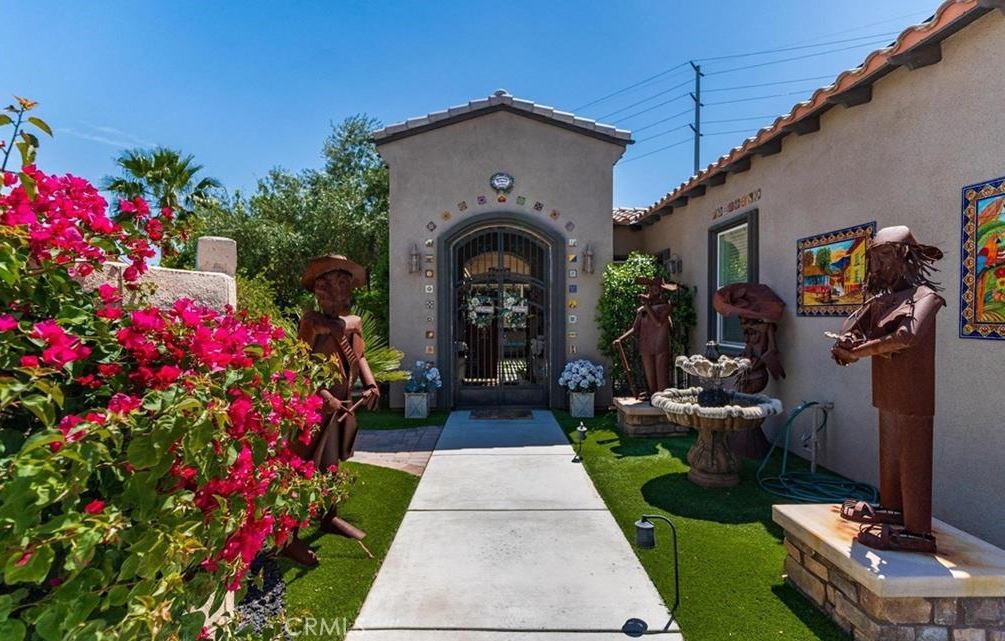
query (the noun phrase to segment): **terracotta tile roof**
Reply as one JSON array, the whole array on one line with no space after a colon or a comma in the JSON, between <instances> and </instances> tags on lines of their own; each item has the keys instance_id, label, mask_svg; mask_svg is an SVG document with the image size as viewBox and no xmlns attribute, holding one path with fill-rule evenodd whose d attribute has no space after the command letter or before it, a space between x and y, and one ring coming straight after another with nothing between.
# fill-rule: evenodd
<instances>
[{"instance_id":1,"label":"terracotta tile roof","mask_svg":"<svg viewBox=\"0 0 1005 641\"><path fill-rule=\"evenodd\" d=\"M816 90L809 99L796 104L787 114L780 116L770 125L762 129L713 163L678 186L648 208L646 214L635 221L635 225L652 223L658 220L663 210L684 204L689 196L703 194L706 187L722 184L728 172L747 170L752 155L768 155L780 152L782 138L791 133L803 134L819 130L819 115L838 104L853 106L871 100L871 84L901 65L913 69L939 62L941 58L940 42L996 7L1005 12L1005 3L1000 0L947 0L937 8L934 15L923 23L906 28L890 46L871 52L858 67L841 72L831 84Z\"/></svg>"},{"instance_id":2,"label":"terracotta tile roof","mask_svg":"<svg viewBox=\"0 0 1005 641\"><path fill-rule=\"evenodd\" d=\"M507 111L623 145L632 144L630 131L618 128L526 100L513 97L505 90L501 88L488 97L470 101L466 104L457 106L386 126L371 133L372 140L378 145L495 111Z\"/></svg>"},{"instance_id":3,"label":"terracotta tile roof","mask_svg":"<svg viewBox=\"0 0 1005 641\"><path fill-rule=\"evenodd\" d=\"M647 208L625 207L613 208L612 214L612 218L615 225L629 225L634 223L645 214L648 210Z\"/></svg>"}]
</instances>

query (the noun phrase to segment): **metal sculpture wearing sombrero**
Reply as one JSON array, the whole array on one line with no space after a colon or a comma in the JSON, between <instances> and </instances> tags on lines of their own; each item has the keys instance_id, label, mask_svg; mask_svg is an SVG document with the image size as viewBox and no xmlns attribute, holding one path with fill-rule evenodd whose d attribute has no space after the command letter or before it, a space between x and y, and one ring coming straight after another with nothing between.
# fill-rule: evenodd
<instances>
[{"instance_id":1,"label":"metal sculpture wearing sombrero","mask_svg":"<svg viewBox=\"0 0 1005 641\"><path fill-rule=\"evenodd\" d=\"M873 548L920 552L936 552L936 542L932 530L932 472L935 383L935 327L937 313L946 303L929 277L942 253L937 247L919 244L906 226L882 228L870 243L866 253L868 270L865 287L870 297L845 322L839 335L827 334L837 340L832 348L833 358L841 365L848 365L866 357L872 357L872 403L879 411L880 482L880 505L848 500L841 507L841 517L863 524L856 538L860 543Z\"/></svg>"},{"instance_id":2,"label":"metal sculpture wearing sombrero","mask_svg":"<svg viewBox=\"0 0 1005 641\"><path fill-rule=\"evenodd\" d=\"M640 303L632 327L612 342L612 346L617 350L621 358L627 380L634 396L641 400L670 387L669 381L671 362L670 333L672 329L671 311L672 307L666 299L667 292L677 291L678 284L666 281L661 278L637 278L635 282L643 286L644 290L640 295ZM623 341L635 335L646 381L647 392L639 392L632 375L630 364L624 351Z\"/></svg>"},{"instance_id":3,"label":"metal sculpture wearing sombrero","mask_svg":"<svg viewBox=\"0 0 1005 641\"><path fill-rule=\"evenodd\" d=\"M754 283L736 283L722 287L713 295L713 308L724 317L738 316L744 338L745 346L741 356L751 361L751 365L738 382L739 391L750 394L758 393L764 390L770 378L775 380L785 377L776 340L777 323L781 320L785 304L768 285Z\"/></svg>"},{"instance_id":4,"label":"metal sculpture wearing sombrero","mask_svg":"<svg viewBox=\"0 0 1005 641\"><path fill-rule=\"evenodd\" d=\"M297 440L291 448L299 455L313 462L317 470L324 472L352 456L357 432L357 408L375 409L379 400L379 389L365 357L365 345L362 335L360 317L351 314L352 292L366 285L366 275L363 267L343 256L335 255L311 259L300 280L303 287L314 294L320 311L304 312L298 331L299 338L310 346L312 351L334 357L341 374L339 381L321 387L317 392L325 401L322 412L322 428L306 446ZM364 532L338 516L335 507L321 517L320 528L324 532L361 540L366 536ZM303 565L313 566L318 563L317 557L299 537L295 535L283 552L286 556ZM352 390L358 379L363 385L362 397L353 403Z\"/></svg>"}]
</instances>

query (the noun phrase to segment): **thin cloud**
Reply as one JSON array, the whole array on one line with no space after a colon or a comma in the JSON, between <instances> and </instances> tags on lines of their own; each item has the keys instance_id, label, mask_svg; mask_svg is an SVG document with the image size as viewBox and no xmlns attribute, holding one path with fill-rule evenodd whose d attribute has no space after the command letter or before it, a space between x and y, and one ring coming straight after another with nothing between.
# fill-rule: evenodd
<instances>
[{"instance_id":1,"label":"thin cloud","mask_svg":"<svg viewBox=\"0 0 1005 641\"><path fill-rule=\"evenodd\" d=\"M108 126L98 125L82 121L83 128L57 128L56 131L79 139L86 140L122 149L141 147L153 147L155 143L145 140L116 128Z\"/></svg>"}]
</instances>

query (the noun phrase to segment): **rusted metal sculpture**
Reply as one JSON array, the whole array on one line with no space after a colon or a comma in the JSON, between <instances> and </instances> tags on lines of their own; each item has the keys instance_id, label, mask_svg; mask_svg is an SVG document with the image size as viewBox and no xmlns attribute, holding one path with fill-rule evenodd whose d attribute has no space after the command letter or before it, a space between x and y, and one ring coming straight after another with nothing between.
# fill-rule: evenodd
<instances>
[{"instance_id":1,"label":"rusted metal sculpture","mask_svg":"<svg viewBox=\"0 0 1005 641\"><path fill-rule=\"evenodd\" d=\"M751 368L743 374L738 382L739 391L750 394L758 393L764 390L770 378L777 380L785 377L775 337L778 323L781 319L785 304L767 285L752 283L736 283L721 288L713 295L713 308L724 317L738 316L746 345L740 356L751 361Z\"/></svg>"},{"instance_id":2,"label":"rusted metal sculpture","mask_svg":"<svg viewBox=\"0 0 1005 641\"><path fill-rule=\"evenodd\" d=\"M325 400L322 416L322 428L306 446L296 440L290 447L305 459L313 461L316 469L323 472L352 456L357 432L356 410L361 406L374 410L379 400L379 389L365 357L365 344L362 337L360 317L351 314L352 291L366 284L364 268L343 256L326 256L310 260L301 278L302 285L315 296L320 312L309 311L303 315L297 336L311 347L312 351L334 357L341 373L338 381L320 388L317 393ZM333 507L321 517L320 529L325 532L359 540L366 536L364 532L338 516ZM303 565L312 566L318 563L317 558L307 545L295 534L292 541L283 551L286 556ZM357 380L361 380L364 387L362 397L354 403L352 399L352 390Z\"/></svg>"},{"instance_id":3,"label":"rusted metal sculpture","mask_svg":"<svg viewBox=\"0 0 1005 641\"><path fill-rule=\"evenodd\" d=\"M641 400L669 387L669 379L671 363L670 334L672 327L671 311L672 307L666 299L666 293L678 290L678 284L659 278L637 278L636 283L644 286L645 290L640 295L641 304L637 311L635 319L631 328L612 342L612 346L618 351L633 395ZM632 375L630 364L623 347L623 340L635 335L645 374L647 391L639 392Z\"/></svg>"},{"instance_id":4,"label":"rusted metal sculpture","mask_svg":"<svg viewBox=\"0 0 1005 641\"><path fill-rule=\"evenodd\" d=\"M865 502L847 501L841 507L841 517L864 524L856 538L861 543L872 548L920 552L936 552L936 542L932 530L932 470L935 385L935 326L937 312L947 304L929 278L934 262L942 258L942 253L937 247L919 244L906 226L881 228L867 250L868 274L865 285L870 298L845 321L840 335L828 334L837 339L832 349L833 358L841 365L848 365L866 357L872 357L873 404L879 411L880 469L880 504L876 506Z\"/></svg>"}]
</instances>

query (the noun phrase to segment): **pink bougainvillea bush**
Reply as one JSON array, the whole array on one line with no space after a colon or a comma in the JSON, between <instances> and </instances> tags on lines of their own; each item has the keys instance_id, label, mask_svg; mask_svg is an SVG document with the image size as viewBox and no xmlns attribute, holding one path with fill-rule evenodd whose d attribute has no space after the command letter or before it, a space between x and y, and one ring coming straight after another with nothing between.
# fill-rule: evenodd
<instances>
[{"instance_id":1,"label":"pink bougainvillea bush","mask_svg":"<svg viewBox=\"0 0 1005 641\"><path fill-rule=\"evenodd\" d=\"M128 215L112 221L105 200L89 182L73 176L51 176L27 165L20 174L4 173L0 200L0 608L0 639L193 639L206 634L200 608L213 598L217 608L226 590L241 590L251 561L259 552L282 546L294 529L341 497L346 484L336 470L317 470L289 452L290 443L309 440L319 425L321 402L311 381L333 376L330 365L314 357L267 319L204 308L184 299L167 308L123 306L118 288L108 284L87 292L80 282L110 260L126 261L125 282L136 283L154 252L151 245L172 232L172 211L151 212L141 199L118 204Z\"/></svg>"}]
</instances>

